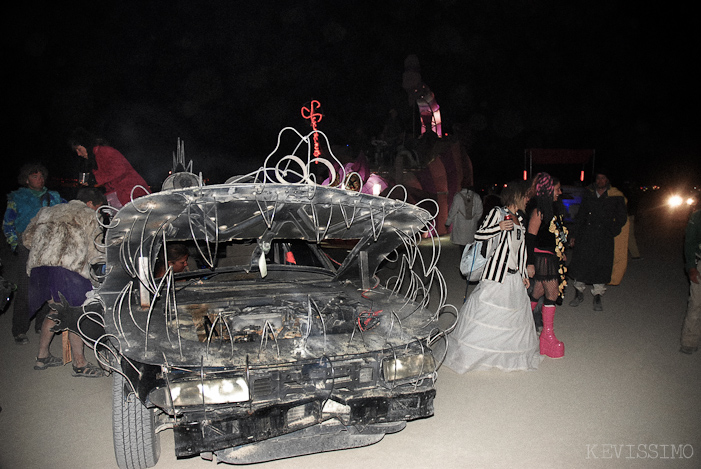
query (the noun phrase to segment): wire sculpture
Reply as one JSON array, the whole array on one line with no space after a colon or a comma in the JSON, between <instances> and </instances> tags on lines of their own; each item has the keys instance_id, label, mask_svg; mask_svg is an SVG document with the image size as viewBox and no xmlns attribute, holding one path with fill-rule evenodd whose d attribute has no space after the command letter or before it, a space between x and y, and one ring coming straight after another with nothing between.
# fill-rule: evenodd
<instances>
[{"instance_id":1,"label":"wire sculpture","mask_svg":"<svg viewBox=\"0 0 701 469\"><path fill-rule=\"evenodd\" d=\"M95 350L109 349L113 359L101 363L120 373L126 350L138 350L141 355L170 368L186 362L192 354L199 355L200 368L196 371L204 376L208 367L223 363L234 363L239 349L231 322L241 311L218 311L201 347L194 350L185 345L183 318L176 299L178 289L172 268L159 280L154 273L156 259L169 242L187 240L193 243L208 269L215 270L223 241L242 237L258 239L261 266L265 265L265 252L260 248L284 230L318 244L333 239L348 237L361 240L352 251L357 254L364 249L379 259L370 259L369 276L377 280L375 287L389 293L383 297L376 288L362 295L370 302L402 298L399 306L384 309L378 305L365 310L375 312L387 327L370 328L357 321L346 345L357 348L370 343L392 350L406 339L409 324L427 330L422 339L416 338L422 349L445 337L455 324L443 331L438 325L439 315L457 308L447 303L447 284L437 265L442 246L434 228L439 204L428 198L414 205L407 202L409 192L402 186L394 186L384 197L350 191L349 176L331 150L326 135L317 130L306 135L288 127L280 131L275 148L265 158L263 166L251 173L230 178L224 184L206 187L200 182L199 186L170 190L134 198L137 188L133 189L131 203L112 215L110 223L101 223L107 234L101 246L106 252L106 268L96 295L105 307L104 324L106 334L90 344ZM328 308L319 306L327 298L323 295L307 294L300 307L305 312L299 316L304 328L294 350L306 356L328 360L329 321L325 318ZM257 357L283 361L287 359L281 351L279 327L266 318L261 330ZM396 264L396 273L380 284L374 272L382 261ZM282 138L288 132L300 138L291 154L280 156ZM350 279L351 261L345 260L336 270L337 279L347 283ZM317 183L319 168L326 168L329 181L339 181L337 188ZM320 140L326 143L328 160L315 155L314 143ZM379 240L386 236L392 238L395 245L388 253L381 252ZM163 329L167 338L153 347L151 343ZM184 163L184 148L178 140L178 163ZM245 353L247 373L256 357ZM148 300L142 311L135 304L135 297ZM293 217L282 213L285 206L295 208ZM229 343L226 347L213 347L213 340ZM433 313L427 316L420 314L430 307Z\"/></svg>"}]
</instances>

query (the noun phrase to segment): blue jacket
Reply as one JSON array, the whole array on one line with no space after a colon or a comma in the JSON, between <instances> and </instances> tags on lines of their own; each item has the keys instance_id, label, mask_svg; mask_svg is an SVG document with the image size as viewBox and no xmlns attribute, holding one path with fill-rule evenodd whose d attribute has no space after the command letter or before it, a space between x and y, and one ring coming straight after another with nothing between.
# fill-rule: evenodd
<instances>
[{"instance_id":1,"label":"blue jacket","mask_svg":"<svg viewBox=\"0 0 701 469\"><path fill-rule=\"evenodd\" d=\"M23 187L8 194L7 199L7 206L3 221L3 231L13 251L17 248L19 237L26 228L31 220L39 211L42 207L55 205L66 202L56 191L50 191L45 187L40 191L35 191L26 187Z\"/></svg>"}]
</instances>

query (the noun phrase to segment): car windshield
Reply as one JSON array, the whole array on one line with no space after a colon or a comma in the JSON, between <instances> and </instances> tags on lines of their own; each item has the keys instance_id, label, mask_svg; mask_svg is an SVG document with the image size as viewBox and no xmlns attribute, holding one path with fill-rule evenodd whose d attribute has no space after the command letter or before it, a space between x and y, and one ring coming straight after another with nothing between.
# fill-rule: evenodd
<instances>
[{"instance_id":1,"label":"car windshield","mask_svg":"<svg viewBox=\"0 0 701 469\"><path fill-rule=\"evenodd\" d=\"M191 241L175 242L188 251L187 264L183 271L173 271L175 278L189 278L201 276L210 277L213 272L221 273L242 271L253 277L260 277L261 269L261 253L264 260L265 269L270 270L315 268L334 273L343 263L356 244L358 240L326 240L322 243L311 243L303 240L293 239L282 239L271 241L268 252L263 252L255 239L231 241L220 246L214 265L210 267L201 252L201 246ZM156 261L157 265L164 263L160 256ZM161 270L160 278L165 272Z\"/></svg>"}]
</instances>

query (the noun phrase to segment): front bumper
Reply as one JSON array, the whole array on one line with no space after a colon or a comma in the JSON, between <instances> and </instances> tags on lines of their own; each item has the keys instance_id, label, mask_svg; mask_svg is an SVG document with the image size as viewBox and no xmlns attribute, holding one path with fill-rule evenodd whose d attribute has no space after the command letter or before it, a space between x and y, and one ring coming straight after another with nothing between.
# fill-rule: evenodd
<instances>
[{"instance_id":1,"label":"front bumper","mask_svg":"<svg viewBox=\"0 0 701 469\"><path fill-rule=\"evenodd\" d=\"M251 412L246 406L203 412L186 413L179 417L174 428L176 457L187 457L266 440L302 430L335 418L345 427L359 427L390 424L432 416L435 388L417 391L413 386L407 392L399 392L395 389L382 396L340 398L334 395L332 399L318 398L267 407ZM334 406L327 406L330 399L343 409L343 413L337 414L332 411Z\"/></svg>"}]
</instances>

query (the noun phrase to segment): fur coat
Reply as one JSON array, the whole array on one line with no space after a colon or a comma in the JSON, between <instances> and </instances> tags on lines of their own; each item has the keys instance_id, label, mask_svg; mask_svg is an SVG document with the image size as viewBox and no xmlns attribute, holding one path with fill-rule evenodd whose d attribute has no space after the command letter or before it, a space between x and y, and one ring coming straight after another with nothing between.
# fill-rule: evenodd
<instances>
[{"instance_id":1,"label":"fur coat","mask_svg":"<svg viewBox=\"0 0 701 469\"><path fill-rule=\"evenodd\" d=\"M77 273L90 280L90 264L95 262L97 257L101 255L96 243L100 241L101 227L96 218L96 211L90 208L83 201L73 200L65 204L42 208L32 220L22 235L23 244L30 250L29 259L27 265L28 276L34 267L47 266L59 266Z\"/></svg>"}]
</instances>

